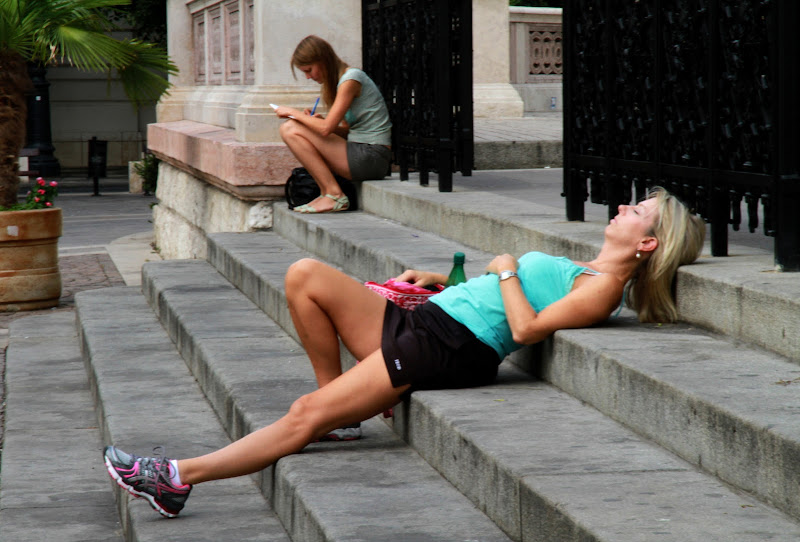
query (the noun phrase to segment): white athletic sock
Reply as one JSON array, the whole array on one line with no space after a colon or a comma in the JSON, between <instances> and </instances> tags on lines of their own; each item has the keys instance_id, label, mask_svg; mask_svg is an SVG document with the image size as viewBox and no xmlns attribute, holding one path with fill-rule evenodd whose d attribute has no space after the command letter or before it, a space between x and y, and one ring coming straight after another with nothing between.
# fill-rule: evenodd
<instances>
[{"instance_id":1,"label":"white athletic sock","mask_svg":"<svg viewBox=\"0 0 800 542\"><path fill-rule=\"evenodd\" d=\"M170 475L170 480L173 485L177 487L182 486L177 464L177 460L169 460L171 468Z\"/></svg>"}]
</instances>

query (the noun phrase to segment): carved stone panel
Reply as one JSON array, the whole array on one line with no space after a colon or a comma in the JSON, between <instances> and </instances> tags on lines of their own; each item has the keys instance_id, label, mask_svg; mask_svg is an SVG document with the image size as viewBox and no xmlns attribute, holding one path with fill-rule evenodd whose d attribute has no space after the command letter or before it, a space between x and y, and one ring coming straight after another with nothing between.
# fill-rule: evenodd
<instances>
[{"instance_id":1,"label":"carved stone panel","mask_svg":"<svg viewBox=\"0 0 800 542\"><path fill-rule=\"evenodd\" d=\"M209 52L209 84L222 84L223 80L223 37L222 12L218 6L208 11L209 28L209 38L208 42Z\"/></svg>"},{"instance_id":2,"label":"carved stone panel","mask_svg":"<svg viewBox=\"0 0 800 542\"><path fill-rule=\"evenodd\" d=\"M205 16L204 11L193 15L193 30L194 52L195 82L199 84L205 84L206 80L206 50L205 27Z\"/></svg>"},{"instance_id":3,"label":"carved stone panel","mask_svg":"<svg viewBox=\"0 0 800 542\"><path fill-rule=\"evenodd\" d=\"M234 85L251 84L255 81L254 64L254 0L193 0L186 5L193 17L194 63L195 82L200 85Z\"/></svg>"},{"instance_id":4,"label":"carved stone panel","mask_svg":"<svg viewBox=\"0 0 800 542\"><path fill-rule=\"evenodd\" d=\"M225 40L224 44L226 61L225 78L227 84L241 84L242 80L242 58L241 54L242 44L241 19L241 12L238 0L229 1L225 6L224 34Z\"/></svg>"},{"instance_id":5,"label":"carved stone panel","mask_svg":"<svg viewBox=\"0 0 800 542\"><path fill-rule=\"evenodd\" d=\"M529 34L529 73L528 82L533 82L530 76L545 74L562 74L563 70L562 49L562 32L541 30L532 25Z\"/></svg>"}]
</instances>

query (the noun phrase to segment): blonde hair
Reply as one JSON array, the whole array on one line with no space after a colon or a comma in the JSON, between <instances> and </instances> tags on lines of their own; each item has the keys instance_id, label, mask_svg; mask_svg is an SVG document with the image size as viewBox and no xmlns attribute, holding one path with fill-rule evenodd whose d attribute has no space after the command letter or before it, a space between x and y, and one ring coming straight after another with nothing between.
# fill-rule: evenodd
<instances>
[{"instance_id":1,"label":"blonde hair","mask_svg":"<svg viewBox=\"0 0 800 542\"><path fill-rule=\"evenodd\" d=\"M650 234L658 240L658 246L639 267L626 287L627 305L636 311L641 322L673 322L677 320L678 314L672 290L674 277L680 265L692 263L699 255L703 247L706 228L703 220L690 212L688 208L674 196L661 187L656 187L648 194L648 199L655 197L658 216Z\"/></svg>"},{"instance_id":2,"label":"blonde hair","mask_svg":"<svg viewBox=\"0 0 800 542\"><path fill-rule=\"evenodd\" d=\"M322 101L330 108L335 100L337 92L337 85L340 77L349 66L340 59L328 42L315 35L309 35L298 44L291 58L291 66L293 75L296 80L295 67L307 66L319 62L323 76L321 93Z\"/></svg>"}]
</instances>

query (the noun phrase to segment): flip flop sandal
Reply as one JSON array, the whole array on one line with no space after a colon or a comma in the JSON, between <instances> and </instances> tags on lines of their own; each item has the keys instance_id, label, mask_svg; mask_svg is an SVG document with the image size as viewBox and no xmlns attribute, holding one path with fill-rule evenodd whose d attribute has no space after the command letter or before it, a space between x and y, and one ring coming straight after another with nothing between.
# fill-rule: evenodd
<instances>
[{"instance_id":1,"label":"flip flop sandal","mask_svg":"<svg viewBox=\"0 0 800 542\"><path fill-rule=\"evenodd\" d=\"M323 213L344 211L348 210L350 205L349 198L345 195L338 197L330 194L326 194L323 196L334 200L334 207L331 209L323 211L319 211L307 204L300 206L294 208L294 211L302 213Z\"/></svg>"}]
</instances>

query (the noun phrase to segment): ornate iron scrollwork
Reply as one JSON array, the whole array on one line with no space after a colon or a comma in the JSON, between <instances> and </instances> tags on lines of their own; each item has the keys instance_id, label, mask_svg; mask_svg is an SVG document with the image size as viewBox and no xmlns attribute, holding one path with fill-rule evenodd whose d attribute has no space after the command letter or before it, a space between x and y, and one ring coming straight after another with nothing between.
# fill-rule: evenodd
<instances>
[{"instance_id":1,"label":"ornate iron scrollwork","mask_svg":"<svg viewBox=\"0 0 800 542\"><path fill-rule=\"evenodd\" d=\"M471 0L362 0L363 19L364 69L371 75L387 100L393 125L393 148L403 181L407 179L409 170L419 171L421 184L427 184L430 170L439 173L439 191L451 191L453 171L461 171L463 175L470 175L473 165Z\"/></svg>"},{"instance_id":2,"label":"ornate iron scrollwork","mask_svg":"<svg viewBox=\"0 0 800 542\"><path fill-rule=\"evenodd\" d=\"M713 255L727 255L727 228L740 229L744 207L751 233L762 224L765 235L776 236L776 264L783 269L800 270L800 155L800 101L800 79L795 74L800 61L800 49L796 37L796 22L800 16L800 4L794 0L762 0L748 3L737 0L566 0L564 14L565 189L568 219L582 219L584 187L588 181L591 202L615 205L627 197L641 198L645 189L659 184L671 190L711 223Z\"/></svg>"}]
</instances>

